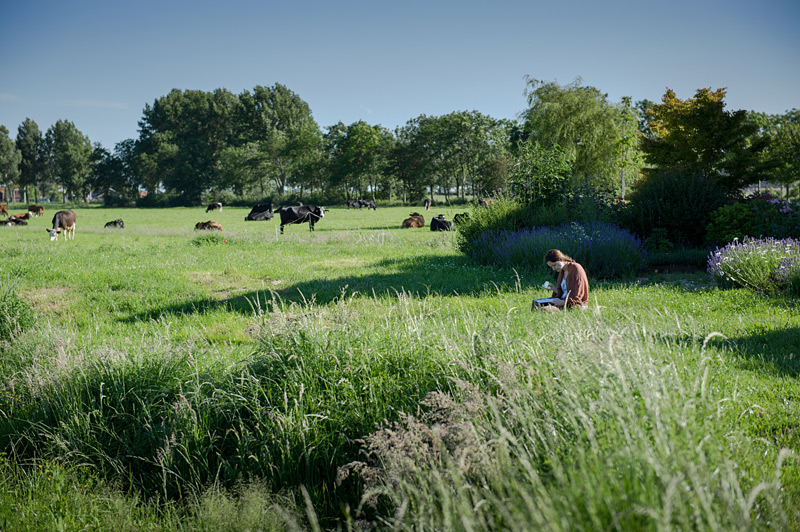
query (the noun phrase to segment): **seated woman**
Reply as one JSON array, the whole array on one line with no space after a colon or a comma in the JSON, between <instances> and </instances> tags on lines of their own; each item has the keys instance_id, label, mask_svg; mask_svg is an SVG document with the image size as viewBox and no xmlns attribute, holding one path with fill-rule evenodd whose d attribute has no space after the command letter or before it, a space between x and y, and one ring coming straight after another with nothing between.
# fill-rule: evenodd
<instances>
[{"instance_id":1,"label":"seated woman","mask_svg":"<svg viewBox=\"0 0 800 532\"><path fill-rule=\"evenodd\" d=\"M544 260L550 268L559 273L556 285L552 287L553 297L533 301L533 308L541 308L549 310L558 310L565 307L570 308L575 307L586 308L588 304L588 294L589 286L587 277L583 267L568 256L556 249L551 249L546 254Z\"/></svg>"}]
</instances>

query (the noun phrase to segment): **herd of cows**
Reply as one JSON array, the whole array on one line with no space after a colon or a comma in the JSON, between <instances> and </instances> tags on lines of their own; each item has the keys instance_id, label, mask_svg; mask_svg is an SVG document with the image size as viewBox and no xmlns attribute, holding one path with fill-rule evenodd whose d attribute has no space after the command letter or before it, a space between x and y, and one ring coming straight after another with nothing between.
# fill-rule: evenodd
<instances>
[{"instance_id":1,"label":"herd of cows","mask_svg":"<svg viewBox=\"0 0 800 532\"><path fill-rule=\"evenodd\" d=\"M299 204L291 206L283 206L274 211L272 203L256 204L246 217L244 221L263 221L272 219L276 213L280 216L280 233L284 234L284 226L305 223L309 224L310 231L314 231L314 224L325 216L325 208L321 206ZM59 234L64 233L66 239L74 239L77 214L71 210L63 210L55 213L52 222L52 228L46 228L52 241L58 239ZM6 220L0 220L0 226L27 225L29 218L42 216L45 208L40 205L29 205L26 213L9 214L7 205L0 205L0 216L5 216ZM455 214L452 222L445 219L444 215L440 214L432 219L430 225L430 231L452 231L454 223L458 224L469 219L468 213ZM401 228L425 228L424 216L414 211L409 217L402 221ZM373 200L349 200L346 208L366 208L375 210L376 206ZM214 220L195 223L195 230L223 230L222 225ZM125 225L122 219L116 219L105 224L104 228L117 229L124 229ZM208 205L206 213L215 210L221 212L223 207L221 203L215 202ZM430 209L430 200L425 199L425 208Z\"/></svg>"}]
</instances>

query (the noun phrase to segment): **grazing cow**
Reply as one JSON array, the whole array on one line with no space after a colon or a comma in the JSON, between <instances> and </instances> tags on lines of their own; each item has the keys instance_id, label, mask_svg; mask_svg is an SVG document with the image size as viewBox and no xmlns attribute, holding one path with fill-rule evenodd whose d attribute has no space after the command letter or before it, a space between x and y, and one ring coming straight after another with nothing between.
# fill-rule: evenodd
<instances>
[{"instance_id":1,"label":"grazing cow","mask_svg":"<svg viewBox=\"0 0 800 532\"><path fill-rule=\"evenodd\" d=\"M424 206L425 210L429 210L431 205L431 201L429 198L425 198L424 201Z\"/></svg>"},{"instance_id":2,"label":"grazing cow","mask_svg":"<svg viewBox=\"0 0 800 532\"><path fill-rule=\"evenodd\" d=\"M16 214L10 216L9 219L12 220L28 220L30 219L30 215L29 211L24 213Z\"/></svg>"},{"instance_id":3,"label":"grazing cow","mask_svg":"<svg viewBox=\"0 0 800 532\"><path fill-rule=\"evenodd\" d=\"M401 228L419 228L424 227L425 223L423 216L416 212L415 212L410 215L411 216L402 222Z\"/></svg>"},{"instance_id":4,"label":"grazing cow","mask_svg":"<svg viewBox=\"0 0 800 532\"><path fill-rule=\"evenodd\" d=\"M432 231L452 231L452 222L445 220L444 216L445 215L441 214L431 220L430 229Z\"/></svg>"},{"instance_id":5,"label":"grazing cow","mask_svg":"<svg viewBox=\"0 0 800 532\"><path fill-rule=\"evenodd\" d=\"M208 212L213 210L217 210L222 213L222 203L218 202L214 202L210 204L209 204L206 210L206 212Z\"/></svg>"},{"instance_id":6,"label":"grazing cow","mask_svg":"<svg viewBox=\"0 0 800 532\"><path fill-rule=\"evenodd\" d=\"M222 225L215 221L211 220L206 222L198 222L195 226L195 230L217 230L222 231L223 229Z\"/></svg>"},{"instance_id":7,"label":"grazing cow","mask_svg":"<svg viewBox=\"0 0 800 532\"><path fill-rule=\"evenodd\" d=\"M280 231L283 235L285 225L292 224L296 224L308 222L310 227L310 231L314 231L314 225L317 220L324 217L325 213L325 208L320 206L310 205L300 205L296 206L285 206L277 210L281 219Z\"/></svg>"},{"instance_id":8,"label":"grazing cow","mask_svg":"<svg viewBox=\"0 0 800 532\"><path fill-rule=\"evenodd\" d=\"M53 229L46 228L50 236L51 241L55 240L57 241L59 233L64 230L65 237L65 241L69 239L74 239L74 233L76 225L76 214L73 210L56 211L52 221Z\"/></svg>"},{"instance_id":9,"label":"grazing cow","mask_svg":"<svg viewBox=\"0 0 800 532\"><path fill-rule=\"evenodd\" d=\"M374 200L365 200L361 199L363 200L359 200L360 207L359 208L363 207L367 207L369 209L376 210L376 206Z\"/></svg>"},{"instance_id":10,"label":"grazing cow","mask_svg":"<svg viewBox=\"0 0 800 532\"><path fill-rule=\"evenodd\" d=\"M347 203L347 209L356 208L360 209L362 208L361 201L359 200L348 200Z\"/></svg>"},{"instance_id":11,"label":"grazing cow","mask_svg":"<svg viewBox=\"0 0 800 532\"><path fill-rule=\"evenodd\" d=\"M265 203L263 204L258 204L253 207L250 212L245 218L245 221L254 221L269 220L273 218L273 203Z\"/></svg>"},{"instance_id":12,"label":"grazing cow","mask_svg":"<svg viewBox=\"0 0 800 532\"><path fill-rule=\"evenodd\" d=\"M469 221L470 217L469 218L469 213L465 212L466 213L460 213L455 215L453 220L454 224L458 225L465 222Z\"/></svg>"},{"instance_id":13,"label":"grazing cow","mask_svg":"<svg viewBox=\"0 0 800 532\"><path fill-rule=\"evenodd\" d=\"M28 207L28 211L30 215L38 217L44 214L44 206L33 204L35 205L29 205Z\"/></svg>"},{"instance_id":14,"label":"grazing cow","mask_svg":"<svg viewBox=\"0 0 800 532\"><path fill-rule=\"evenodd\" d=\"M9 215L7 208L8 207L7 204L2 204L4 205L0 205L0 215L2 215L6 217L10 216Z\"/></svg>"},{"instance_id":15,"label":"grazing cow","mask_svg":"<svg viewBox=\"0 0 800 532\"><path fill-rule=\"evenodd\" d=\"M115 228L124 229L124 223L122 219L118 219L108 222L104 225L104 228Z\"/></svg>"}]
</instances>

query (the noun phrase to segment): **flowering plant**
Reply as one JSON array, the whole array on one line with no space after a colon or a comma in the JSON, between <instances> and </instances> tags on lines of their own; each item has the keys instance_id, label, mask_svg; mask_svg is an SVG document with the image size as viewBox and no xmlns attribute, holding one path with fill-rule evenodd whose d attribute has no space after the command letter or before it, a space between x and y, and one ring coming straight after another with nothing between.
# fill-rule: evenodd
<instances>
[{"instance_id":1,"label":"flowering plant","mask_svg":"<svg viewBox=\"0 0 800 532\"><path fill-rule=\"evenodd\" d=\"M584 267L588 275L594 278L618 278L632 276L645 264L646 254L641 240L629 232L610 224L599 222L582 224L574 222L570 224L513 230L494 230L481 233L470 247L472 258L481 263L513 267L524 266L546 273L543 257L549 249L558 249L572 257Z\"/></svg>"},{"instance_id":2,"label":"flowering plant","mask_svg":"<svg viewBox=\"0 0 800 532\"><path fill-rule=\"evenodd\" d=\"M707 270L720 287L740 287L749 288L762 293L784 290L789 287L789 281L798 269L800 257L800 241L791 238L779 240L774 238L756 239L747 237L740 243L737 238L729 244L712 252L709 257Z\"/></svg>"}]
</instances>

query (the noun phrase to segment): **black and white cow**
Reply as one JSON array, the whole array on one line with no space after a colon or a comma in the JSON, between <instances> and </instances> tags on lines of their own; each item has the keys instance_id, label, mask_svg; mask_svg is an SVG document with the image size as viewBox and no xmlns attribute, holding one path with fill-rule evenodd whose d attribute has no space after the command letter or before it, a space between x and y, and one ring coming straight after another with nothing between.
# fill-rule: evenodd
<instances>
[{"instance_id":1,"label":"black and white cow","mask_svg":"<svg viewBox=\"0 0 800 532\"><path fill-rule=\"evenodd\" d=\"M254 221L269 220L273 218L273 203L265 203L263 204L258 204L253 207L250 212L245 218L245 221Z\"/></svg>"},{"instance_id":2,"label":"black and white cow","mask_svg":"<svg viewBox=\"0 0 800 532\"><path fill-rule=\"evenodd\" d=\"M436 217L432 218L430 226L430 231L452 231L452 222L445 220L444 216L445 215L441 214Z\"/></svg>"},{"instance_id":3,"label":"black and white cow","mask_svg":"<svg viewBox=\"0 0 800 532\"><path fill-rule=\"evenodd\" d=\"M46 228L50 236L50 240L53 241L58 239L58 235L64 230L65 240L71 239L74 240L74 233L76 225L76 214L73 210L56 211L52 221L53 229Z\"/></svg>"},{"instance_id":4,"label":"black and white cow","mask_svg":"<svg viewBox=\"0 0 800 532\"><path fill-rule=\"evenodd\" d=\"M359 200L360 207L365 207L369 209L376 210L376 206L374 201L372 200L364 200L363 199Z\"/></svg>"},{"instance_id":5,"label":"black and white cow","mask_svg":"<svg viewBox=\"0 0 800 532\"><path fill-rule=\"evenodd\" d=\"M210 204L209 204L206 210L206 212L212 211L213 210L217 210L222 213L222 203L218 202L214 202Z\"/></svg>"},{"instance_id":6,"label":"black and white cow","mask_svg":"<svg viewBox=\"0 0 800 532\"><path fill-rule=\"evenodd\" d=\"M104 228L115 228L124 229L124 223L122 219L118 219L108 222L104 225Z\"/></svg>"},{"instance_id":7,"label":"black and white cow","mask_svg":"<svg viewBox=\"0 0 800 532\"><path fill-rule=\"evenodd\" d=\"M308 222L310 227L310 231L314 231L314 225L319 219L324 217L325 213L325 208L320 206L310 205L300 205L298 206L288 206L282 207L276 211L280 216L281 220L280 231L283 235L285 225L304 223Z\"/></svg>"},{"instance_id":8,"label":"black and white cow","mask_svg":"<svg viewBox=\"0 0 800 532\"><path fill-rule=\"evenodd\" d=\"M362 208L361 201L359 200L348 200L347 203L347 209L351 209L352 208L357 209L361 209Z\"/></svg>"}]
</instances>

